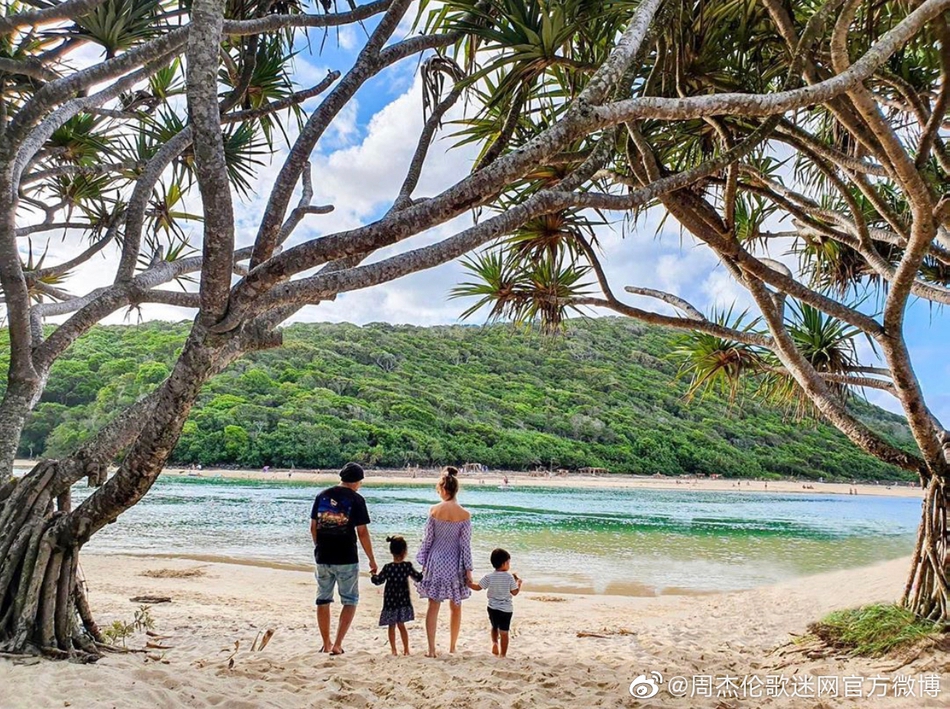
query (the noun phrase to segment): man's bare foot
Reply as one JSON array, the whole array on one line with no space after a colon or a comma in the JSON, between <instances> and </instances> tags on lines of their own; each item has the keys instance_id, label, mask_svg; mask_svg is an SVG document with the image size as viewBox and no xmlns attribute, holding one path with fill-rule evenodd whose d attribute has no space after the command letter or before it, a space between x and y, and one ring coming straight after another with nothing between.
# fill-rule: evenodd
<instances>
[{"instance_id":1,"label":"man's bare foot","mask_svg":"<svg viewBox=\"0 0 950 709\"><path fill-rule=\"evenodd\" d=\"M330 650L330 654L336 656L334 655L339 655L346 654L341 646L335 646Z\"/></svg>"},{"instance_id":2,"label":"man's bare foot","mask_svg":"<svg viewBox=\"0 0 950 709\"><path fill-rule=\"evenodd\" d=\"M495 655L499 655L500 653L499 647L497 643L493 643L492 646L492 654Z\"/></svg>"},{"instance_id":3,"label":"man's bare foot","mask_svg":"<svg viewBox=\"0 0 950 709\"><path fill-rule=\"evenodd\" d=\"M398 656L398 654L395 648L394 648L392 649L391 650L391 655L396 656Z\"/></svg>"},{"instance_id":4,"label":"man's bare foot","mask_svg":"<svg viewBox=\"0 0 950 709\"><path fill-rule=\"evenodd\" d=\"M425 657L430 658L436 658L437 654L433 651L430 651L426 652Z\"/></svg>"}]
</instances>

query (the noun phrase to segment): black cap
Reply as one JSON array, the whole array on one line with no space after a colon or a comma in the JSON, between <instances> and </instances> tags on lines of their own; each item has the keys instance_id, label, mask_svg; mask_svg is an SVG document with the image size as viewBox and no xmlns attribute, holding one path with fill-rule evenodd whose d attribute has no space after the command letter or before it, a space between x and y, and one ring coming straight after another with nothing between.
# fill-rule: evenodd
<instances>
[{"instance_id":1,"label":"black cap","mask_svg":"<svg viewBox=\"0 0 950 709\"><path fill-rule=\"evenodd\" d=\"M359 464L352 462L348 463L341 469L340 474L341 481L345 483L353 483L361 481L365 477L363 468Z\"/></svg>"}]
</instances>

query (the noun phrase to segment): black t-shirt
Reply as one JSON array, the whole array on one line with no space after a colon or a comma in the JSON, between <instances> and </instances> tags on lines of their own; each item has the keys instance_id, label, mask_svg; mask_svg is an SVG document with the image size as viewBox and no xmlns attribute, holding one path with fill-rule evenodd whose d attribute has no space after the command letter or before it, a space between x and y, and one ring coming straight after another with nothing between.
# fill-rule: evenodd
<instances>
[{"instance_id":1,"label":"black t-shirt","mask_svg":"<svg viewBox=\"0 0 950 709\"><path fill-rule=\"evenodd\" d=\"M334 486L323 491L315 498L310 517L317 522L317 544L315 550L316 563L336 565L358 563L356 527L369 524L370 520L364 498L355 491L343 486Z\"/></svg>"}]
</instances>

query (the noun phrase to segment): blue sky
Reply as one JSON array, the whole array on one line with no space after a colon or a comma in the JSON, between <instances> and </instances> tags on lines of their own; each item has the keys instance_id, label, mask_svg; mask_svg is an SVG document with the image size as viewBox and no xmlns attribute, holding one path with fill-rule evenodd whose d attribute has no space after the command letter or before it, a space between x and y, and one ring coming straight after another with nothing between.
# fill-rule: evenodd
<instances>
[{"instance_id":1,"label":"blue sky","mask_svg":"<svg viewBox=\"0 0 950 709\"><path fill-rule=\"evenodd\" d=\"M368 82L333 124L312 157L316 204L333 204L336 210L328 216L309 216L290 243L370 222L385 211L398 191L423 120L417 58L411 58ZM707 312L713 307L748 306L749 298L709 253L670 221L657 236L658 211L643 219L638 229L620 229L620 223L599 233L608 273L617 293L626 285L646 286L677 293ZM454 323L467 304L447 299L450 289L465 277L462 268L455 262L366 291L342 295L336 301L304 309L295 320L410 323L424 325ZM910 309L906 333L916 367L932 410L945 421L950 422L950 339L945 312L917 302ZM298 42L294 76L302 88L317 84L331 68L345 73L365 37L361 27L330 30L325 42L322 31L313 30ZM432 148L415 196L428 196L443 189L469 172L474 155L471 148L450 149L449 125ZM251 243L271 184L283 157L279 155L259 174L252 198L236 205L239 246ZM71 285L73 292L110 282L117 255L112 251L83 269ZM140 313L115 315L110 322L127 322L138 317L180 320L191 314L162 306L146 306ZM440 239L471 223L467 215L416 239L411 248ZM79 244L67 242L50 244L50 260L74 253ZM897 402L878 391L868 397L893 411ZM411 14L397 32L396 40L411 34ZM631 298L632 303L661 310L654 301ZM375 258L384 257L405 246L383 250ZM793 261L778 251L770 254L793 265ZM312 109L320 99L306 103L304 109Z\"/></svg>"}]
</instances>

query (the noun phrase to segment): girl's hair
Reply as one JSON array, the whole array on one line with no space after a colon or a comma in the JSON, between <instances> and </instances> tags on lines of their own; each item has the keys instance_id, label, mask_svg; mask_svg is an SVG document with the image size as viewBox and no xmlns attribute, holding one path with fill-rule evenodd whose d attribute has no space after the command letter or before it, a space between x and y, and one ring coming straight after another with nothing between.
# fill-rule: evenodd
<instances>
[{"instance_id":1,"label":"girl's hair","mask_svg":"<svg viewBox=\"0 0 950 709\"><path fill-rule=\"evenodd\" d=\"M402 557L407 553L408 549L407 543L403 536L399 535L386 537L386 540L389 544L390 553L395 557Z\"/></svg>"},{"instance_id":2,"label":"girl's hair","mask_svg":"<svg viewBox=\"0 0 950 709\"><path fill-rule=\"evenodd\" d=\"M448 466L443 469L442 475L437 485L438 488L448 494L451 500L455 498L459 490L458 469L452 466Z\"/></svg>"}]
</instances>

